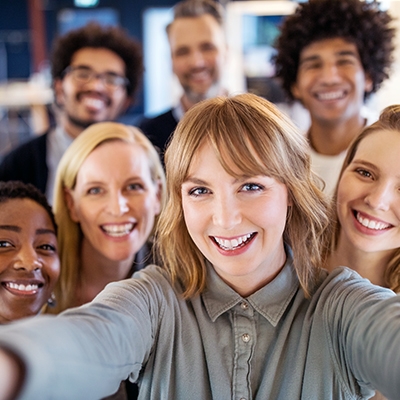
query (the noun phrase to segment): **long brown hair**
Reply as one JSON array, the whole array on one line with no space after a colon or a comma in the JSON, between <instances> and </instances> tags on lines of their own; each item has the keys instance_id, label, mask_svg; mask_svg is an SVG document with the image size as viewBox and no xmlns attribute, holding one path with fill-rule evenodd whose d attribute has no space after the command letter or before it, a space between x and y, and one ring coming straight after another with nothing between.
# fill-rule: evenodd
<instances>
[{"instance_id":1,"label":"long brown hair","mask_svg":"<svg viewBox=\"0 0 400 400\"><path fill-rule=\"evenodd\" d=\"M174 281L181 280L185 289L184 296L190 297L202 292L206 282L206 263L204 257L192 240L185 225L182 208L181 185L186 180L193 157L203 143L208 142L212 146L222 165L230 174L235 175L228 167L232 159L243 174L272 176L287 186L291 202L284 234L284 241L292 247L294 258L294 266L305 294L309 296L314 289L326 248L325 243L326 231L330 225L327 213L328 206L325 197L319 189L317 179L311 171L307 142L294 125L274 106L266 100L251 94L244 94L232 97L220 97L204 101L191 108L178 125L165 156L167 175L168 198L166 207L160 217L158 228L158 243L163 263Z\"/></svg>"}]
</instances>

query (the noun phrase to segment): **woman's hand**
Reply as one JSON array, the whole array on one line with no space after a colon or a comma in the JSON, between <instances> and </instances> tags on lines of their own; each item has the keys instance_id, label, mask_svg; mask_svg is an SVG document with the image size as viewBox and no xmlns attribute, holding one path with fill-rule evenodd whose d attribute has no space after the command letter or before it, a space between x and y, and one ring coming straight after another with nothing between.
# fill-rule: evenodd
<instances>
[{"instance_id":1,"label":"woman's hand","mask_svg":"<svg viewBox=\"0 0 400 400\"><path fill-rule=\"evenodd\" d=\"M22 382L23 378L23 369L17 357L8 352L3 349L0 349L0 400L8 400L15 399L20 387L20 383Z\"/></svg>"}]
</instances>

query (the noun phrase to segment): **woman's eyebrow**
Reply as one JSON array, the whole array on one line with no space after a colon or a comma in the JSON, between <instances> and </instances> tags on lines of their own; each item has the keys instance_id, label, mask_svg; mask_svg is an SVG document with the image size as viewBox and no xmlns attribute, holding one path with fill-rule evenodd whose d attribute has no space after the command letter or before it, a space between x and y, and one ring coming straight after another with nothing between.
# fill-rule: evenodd
<instances>
[{"instance_id":1,"label":"woman's eyebrow","mask_svg":"<svg viewBox=\"0 0 400 400\"><path fill-rule=\"evenodd\" d=\"M36 234L51 234L56 235L54 230L52 229L44 228L40 228L36 230Z\"/></svg>"},{"instance_id":2,"label":"woman's eyebrow","mask_svg":"<svg viewBox=\"0 0 400 400\"><path fill-rule=\"evenodd\" d=\"M11 231L16 232L21 232L21 227L13 225L0 225L0 229L3 230Z\"/></svg>"},{"instance_id":3,"label":"woman's eyebrow","mask_svg":"<svg viewBox=\"0 0 400 400\"><path fill-rule=\"evenodd\" d=\"M0 230L4 230L9 231L16 232L18 233L22 231L22 228L18 226L14 225L0 225ZM52 229L44 228L40 228L36 230L36 234L51 234L55 235L55 231Z\"/></svg>"},{"instance_id":4,"label":"woman's eyebrow","mask_svg":"<svg viewBox=\"0 0 400 400\"><path fill-rule=\"evenodd\" d=\"M199 178L193 177L194 176L189 176L182 182L185 183L192 183L196 184L203 185L207 184L207 182Z\"/></svg>"},{"instance_id":5,"label":"woman's eyebrow","mask_svg":"<svg viewBox=\"0 0 400 400\"><path fill-rule=\"evenodd\" d=\"M182 183L182 184L189 183L200 185L206 185L209 183L208 182L194 176L188 176ZM247 174L244 174L238 177L233 177L232 183L234 184L243 182L247 180L255 178L255 176L251 176Z\"/></svg>"}]
</instances>

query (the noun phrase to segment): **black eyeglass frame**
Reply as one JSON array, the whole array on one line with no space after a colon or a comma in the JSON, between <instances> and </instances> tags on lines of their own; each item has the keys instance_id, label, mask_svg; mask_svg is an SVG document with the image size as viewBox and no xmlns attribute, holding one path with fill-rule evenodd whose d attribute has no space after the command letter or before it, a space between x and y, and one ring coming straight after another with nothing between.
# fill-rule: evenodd
<instances>
[{"instance_id":1,"label":"black eyeglass frame","mask_svg":"<svg viewBox=\"0 0 400 400\"><path fill-rule=\"evenodd\" d=\"M89 67L81 66L67 66L62 73L63 79L66 75L71 74L76 81L84 84L89 82L95 79L100 79L105 86L111 89L115 89L119 87L128 88L130 84L129 80L125 77L111 72L96 73L94 70ZM84 71L88 73L88 79L81 79L73 75L75 71L80 71ZM106 80L107 77L116 80L116 81L112 83Z\"/></svg>"}]
</instances>

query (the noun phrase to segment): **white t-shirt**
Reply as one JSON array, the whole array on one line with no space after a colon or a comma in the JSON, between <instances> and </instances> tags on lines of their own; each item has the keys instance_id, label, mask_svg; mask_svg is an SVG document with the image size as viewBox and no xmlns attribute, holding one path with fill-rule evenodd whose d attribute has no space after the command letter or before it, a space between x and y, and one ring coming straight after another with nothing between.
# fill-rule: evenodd
<instances>
[{"instance_id":1,"label":"white t-shirt","mask_svg":"<svg viewBox=\"0 0 400 400\"><path fill-rule=\"evenodd\" d=\"M317 153L314 149L310 148L311 163L313 171L320 177L322 178L325 184L324 192L330 195L333 195L346 154L347 150L337 155L332 156L330 155L324 155Z\"/></svg>"},{"instance_id":2,"label":"white t-shirt","mask_svg":"<svg viewBox=\"0 0 400 400\"><path fill-rule=\"evenodd\" d=\"M314 149L310 148L310 152L312 169L324 180L325 184L324 192L329 195L333 195L346 154L347 150L337 155L324 155L317 153ZM366 108L362 108L361 114L366 120L366 126L370 125L378 119L378 115Z\"/></svg>"}]
</instances>

